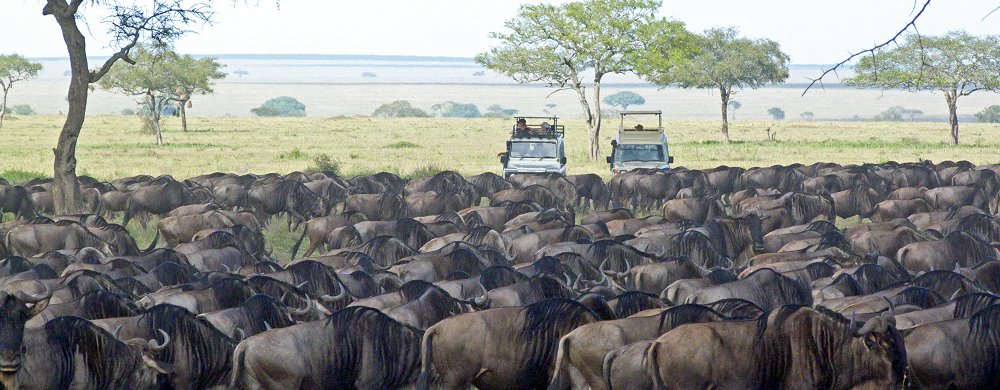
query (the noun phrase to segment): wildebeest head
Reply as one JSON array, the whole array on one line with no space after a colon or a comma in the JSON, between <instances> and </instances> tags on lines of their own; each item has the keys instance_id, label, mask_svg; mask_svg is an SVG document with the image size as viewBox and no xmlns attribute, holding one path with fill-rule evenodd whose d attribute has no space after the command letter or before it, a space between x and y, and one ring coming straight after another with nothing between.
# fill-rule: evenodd
<instances>
[{"instance_id":1,"label":"wildebeest head","mask_svg":"<svg viewBox=\"0 0 1000 390\"><path fill-rule=\"evenodd\" d=\"M882 313L878 316L869 319L856 331L854 335L863 339L864 346L868 351L873 352L869 356L887 360L873 363L886 366L891 369L882 371L891 376L887 382L903 384L905 380L905 373L907 369L907 363L906 352L904 348L904 339L900 332L896 329L895 310L890 301L891 310ZM853 317L851 321L852 327L854 323Z\"/></svg>"},{"instance_id":2,"label":"wildebeest head","mask_svg":"<svg viewBox=\"0 0 1000 390\"><path fill-rule=\"evenodd\" d=\"M0 291L0 374L14 374L21 368L21 359L24 349L22 344L25 324L32 317L42 312L47 306L52 292L47 286L43 285L45 291L37 295L30 295L19 291L11 296L4 292Z\"/></svg>"}]
</instances>

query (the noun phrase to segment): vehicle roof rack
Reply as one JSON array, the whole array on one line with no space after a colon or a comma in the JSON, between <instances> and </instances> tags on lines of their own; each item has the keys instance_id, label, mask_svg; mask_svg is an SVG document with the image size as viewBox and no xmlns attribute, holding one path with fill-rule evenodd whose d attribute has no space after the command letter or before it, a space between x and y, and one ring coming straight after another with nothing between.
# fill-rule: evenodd
<instances>
[{"instance_id":1,"label":"vehicle roof rack","mask_svg":"<svg viewBox=\"0 0 1000 390\"><path fill-rule=\"evenodd\" d=\"M564 126L558 124L558 116L514 116L515 124L511 130L511 138L556 138L564 135ZM527 131L517 131L516 122L521 119L525 119ZM541 125L550 121L548 130L545 130Z\"/></svg>"},{"instance_id":2,"label":"vehicle roof rack","mask_svg":"<svg viewBox=\"0 0 1000 390\"><path fill-rule=\"evenodd\" d=\"M620 118L621 119L619 131L653 131L658 132L663 129L662 118L662 110L636 110L634 111L620 111ZM656 128L647 128L645 127L640 130L633 127L625 128L625 118L630 115L657 115L658 125Z\"/></svg>"}]
</instances>

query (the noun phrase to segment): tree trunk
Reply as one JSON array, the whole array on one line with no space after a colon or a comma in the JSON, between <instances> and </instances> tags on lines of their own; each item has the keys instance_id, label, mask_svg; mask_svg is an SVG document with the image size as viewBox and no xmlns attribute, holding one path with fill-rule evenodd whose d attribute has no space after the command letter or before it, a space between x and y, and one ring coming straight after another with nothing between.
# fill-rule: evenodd
<instances>
[{"instance_id":1,"label":"tree trunk","mask_svg":"<svg viewBox=\"0 0 1000 390\"><path fill-rule=\"evenodd\" d=\"M958 90L954 91L945 92L949 113L950 135L952 145L959 145L959 123L957 115L957 106Z\"/></svg>"},{"instance_id":2,"label":"tree trunk","mask_svg":"<svg viewBox=\"0 0 1000 390\"><path fill-rule=\"evenodd\" d=\"M2 103L0 103L0 128L4 127L3 126L4 120L6 113L6 108L8 93L9 90L5 88L3 91L3 96Z\"/></svg>"},{"instance_id":3,"label":"tree trunk","mask_svg":"<svg viewBox=\"0 0 1000 390\"><path fill-rule=\"evenodd\" d=\"M597 161L600 157L600 133L602 117L601 108L601 84L600 75L595 76L594 85L594 94L596 118L593 118L590 128L590 138L591 142L590 149L590 158Z\"/></svg>"},{"instance_id":4,"label":"tree trunk","mask_svg":"<svg viewBox=\"0 0 1000 390\"><path fill-rule=\"evenodd\" d=\"M181 118L182 131L187 132L188 130L186 118L186 105L187 101L181 101L179 105L180 114Z\"/></svg>"},{"instance_id":5,"label":"tree trunk","mask_svg":"<svg viewBox=\"0 0 1000 390\"><path fill-rule=\"evenodd\" d=\"M54 158L52 190L55 214L73 214L79 211L81 198L79 185L77 181L75 152L78 138L85 120L90 80L90 73L86 50L85 38L77 26L75 15L62 15L54 13L55 18L61 29L69 55L72 76L67 96L69 105L65 121L56 146L53 150Z\"/></svg>"},{"instance_id":6,"label":"tree trunk","mask_svg":"<svg viewBox=\"0 0 1000 390\"><path fill-rule=\"evenodd\" d=\"M150 92L147 96L149 100L150 112L150 119L155 135L157 145L163 145L160 122L161 117L160 113L162 109L161 102L159 105L155 96Z\"/></svg>"},{"instance_id":7,"label":"tree trunk","mask_svg":"<svg viewBox=\"0 0 1000 390\"><path fill-rule=\"evenodd\" d=\"M730 143L728 123L728 116L727 112L728 108L728 104L731 97L731 94L727 87L719 86L720 94L721 98L722 118L722 129L723 139L724 143L728 144Z\"/></svg>"},{"instance_id":8,"label":"tree trunk","mask_svg":"<svg viewBox=\"0 0 1000 390\"><path fill-rule=\"evenodd\" d=\"M573 88L577 93L584 114L584 118L588 127L588 136L590 155L591 159L596 159L594 152L595 148L599 141L597 138L598 133L594 123L594 117L589 104L586 98L585 91L580 83L574 83Z\"/></svg>"}]
</instances>

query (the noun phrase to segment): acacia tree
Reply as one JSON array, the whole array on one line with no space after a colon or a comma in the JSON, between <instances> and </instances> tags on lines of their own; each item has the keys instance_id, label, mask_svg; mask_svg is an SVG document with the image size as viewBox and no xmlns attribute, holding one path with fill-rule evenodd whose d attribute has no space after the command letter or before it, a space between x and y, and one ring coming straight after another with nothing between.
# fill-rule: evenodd
<instances>
[{"instance_id":1,"label":"acacia tree","mask_svg":"<svg viewBox=\"0 0 1000 390\"><path fill-rule=\"evenodd\" d=\"M53 178L52 188L54 205L56 214L75 214L81 205L80 189L76 173L76 147L85 119L90 84L97 82L120 60L132 64L130 53L142 37L157 43L168 43L187 31L183 27L200 22L207 22L211 19L210 2L175 0L153 0L139 3L121 0L46 0L42 11L43 15L51 15L59 26L69 55L71 79L67 95L69 105L65 121L54 149ZM81 7L85 5L91 8L98 8L108 13L101 23L106 24L113 39L112 45L117 50L97 68L92 70L88 61L86 39L79 27L79 22L87 23L87 19L81 12Z\"/></svg>"},{"instance_id":2,"label":"acacia tree","mask_svg":"<svg viewBox=\"0 0 1000 390\"><path fill-rule=\"evenodd\" d=\"M731 111L732 115L732 120L735 121L736 114L736 110L740 109L742 107L742 103L740 101L736 100L730 100L728 104L729 108L733 111Z\"/></svg>"},{"instance_id":3,"label":"acacia tree","mask_svg":"<svg viewBox=\"0 0 1000 390\"><path fill-rule=\"evenodd\" d=\"M714 88L719 92L721 100L722 130L724 143L730 143L727 110L731 98L739 89L748 88L755 89L768 84L782 82L788 78L788 55L782 52L778 43L769 39L752 39L739 37L735 27L709 29L697 40L700 51L689 60L668 66L654 65L646 75L648 80L660 86L678 85L684 88L695 88L699 89Z\"/></svg>"},{"instance_id":4,"label":"acacia tree","mask_svg":"<svg viewBox=\"0 0 1000 390\"><path fill-rule=\"evenodd\" d=\"M627 110L630 105L641 105L645 103L644 97L632 91L622 91L620 92L606 96L603 102L612 106L618 106L622 107L622 110Z\"/></svg>"},{"instance_id":5,"label":"acacia tree","mask_svg":"<svg viewBox=\"0 0 1000 390\"><path fill-rule=\"evenodd\" d=\"M168 64L169 71L174 80L174 89L169 92L169 100L176 102L181 119L182 131L187 132L186 110L191 104L191 98L196 95L214 94L214 81L226 78L226 73L222 71L223 66L214 58L209 57L197 59L189 55L180 56L170 51Z\"/></svg>"},{"instance_id":6,"label":"acacia tree","mask_svg":"<svg viewBox=\"0 0 1000 390\"><path fill-rule=\"evenodd\" d=\"M149 48L140 44L132 50L131 57L134 62L131 66L123 64L119 64L113 67L98 83L101 88L139 98L140 107L148 111L148 124L155 133L157 145L162 145L161 115L165 106L172 98L171 93L178 90L179 78L175 73L177 66L171 62L178 56L171 51L161 48Z\"/></svg>"},{"instance_id":7,"label":"acacia tree","mask_svg":"<svg viewBox=\"0 0 1000 390\"><path fill-rule=\"evenodd\" d=\"M6 110L8 94L14 83L36 77L42 68L40 63L30 61L21 55L15 54L9 55L0 55L0 89L2 89L2 102L0 102L0 128L2 128Z\"/></svg>"},{"instance_id":8,"label":"acacia tree","mask_svg":"<svg viewBox=\"0 0 1000 390\"><path fill-rule=\"evenodd\" d=\"M601 81L605 75L635 72L638 65L661 53L667 53L669 59L682 58L675 53L685 50L688 33L682 23L655 17L662 2L655 0L582 0L559 5L543 4L521 6L516 16L504 24L508 32L490 34L494 38L500 40L500 45L476 56L476 61L486 67L521 83L544 82L558 91L567 89L576 92L588 127L590 159L598 159L600 152L599 140L601 124ZM587 86L592 89L592 100L587 99ZM592 73L592 79L588 86L586 75ZM651 51L650 47L657 47L660 51Z\"/></svg>"},{"instance_id":9,"label":"acacia tree","mask_svg":"<svg viewBox=\"0 0 1000 390\"><path fill-rule=\"evenodd\" d=\"M863 87L874 87L886 89L903 89L911 91L939 91L943 93L948 107L951 145L959 144L959 123L957 113L958 99L981 90L1000 92L1000 36L975 37L963 31L954 31L941 36L921 36L914 34L906 36L903 43L893 49L879 49L870 56L863 57L855 68L856 76L846 79L845 83Z\"/></svg>"}]
</instances>

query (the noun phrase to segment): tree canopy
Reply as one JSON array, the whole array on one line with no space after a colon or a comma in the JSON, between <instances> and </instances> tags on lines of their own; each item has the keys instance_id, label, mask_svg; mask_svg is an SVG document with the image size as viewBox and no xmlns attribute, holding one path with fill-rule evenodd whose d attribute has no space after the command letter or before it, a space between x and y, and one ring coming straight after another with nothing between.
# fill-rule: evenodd
<instances>
[{"instance_id":1,"label":"tree canopy","mask_svg":"<svg viewBox=\"0 0 1000 390\"><path fill-rule=\"evenodd\" d=\"M14 83L25 80L37 77L42 68L41 63L33 62L18 54L11 54L9 55L0 55L0 89L2 89L2 101L0 101L0 128L2 128L4 118L6 114L6 109L8 94Z\"/></svg>"},{"instance_id":2,"label":"tree canopy","mask_svg":"<svg viewBox=\"0 0 1000 390\"><path fill-rule=\"evenodd\" d=\"M959 143L959 125L957 111L957 102L959 98L982 90L1000 92L1000 36L974 36L962 31L955 31L940 36L908 35L899 46L889 49L879 49L870 56L863 57L855 68L856 76L845 79L845 83L865 88L902 89L913 91L942 91L948 106L951 142L954 146Z\"/></svg>"},{"instance_id":3,"label":"tree canopy","mask_svg":"<svg viewBox=\"0 0 1000 390\"><path fill-rule=\"evenodd\" d=\"M476 105L471 103L465 104L452 101L445 102L433 105L431 109L443 117L474 118L481 117L481 113Z\"/></svg>"},{"instance_id":4,"label":"tree canopy","mask_svg":"<svg viewBox=\"0 0 1000 390\"><path fill-rule=\"evenodd\" d=\"M305 110L306 106L294 98L287 96L281 96L268 100L259 107L250 110L252 113L258 116L265 117L302 117L306 116Z\"/></svg>"},{"instance_id":5,"label":"tree canopy","mask_svg":"<svg viewBox=\"0 0 1000 390\"><path fill-rule=\"evenodd\" d=\"M976 117L979 122L988 123L1000 123L1000 105L992 105L985 108L980 112L975 114Z\"/></svg>"},{"instance_id":6,"label":"tree canopy","mask_svg":"<svg viewBox=\"0 0 1000 390\"><path fill-rule=\"evenodd\" d=\"M774 120L783 120L785 117L785 111L779 107L772 107L767 110L768 114L771 115Z\"/></svg>"},{"instance_id":7,"label":"tree canopy","mask_svg":"<svg viewBox=\"0 0 1000 390\"><path fill-rule=\"evenodd\" d=\"M162 133L160 125L160 118L163 111L163 106L170 100L173 93L177 88L178 81L175 75L175 70L170 63L172 55L166 48L138 45L130 53L134 65L120 64L112 67L98 83L99 87L116 93L120 93L138 98L138 105L147 107L148 117L148 126L155 132L157 144L162 144Z\"/></svg>"},{"instance_id":8,"label":"tree canopy","mask_svg":"<svg viewBox=\"0 0 1000 390\"><path fill-rule=\"evenodd\" d=\"M171 76L175 79L175 87L170 93L170 99L178 104L178 108L182 121L182 131L187 131L186 109L190 106L192 96L214 94L214 82L228 76L222 70L225 66L219 63L216 59L211 57L195 58L190 55L180 56L173 52L168 52L168 66L172 72Z\"/></svg>"},{"instance_id":9,"label":"tree canopy","mask_svg":"<svg viewBox=\"0 0 1000 390\"><path fill-rule=\"evenodd\" d=\"M636 72L642 64L658 59L661 66L669 66L671 62L682 57L676 53L686 49L688 33L681 22L671 21L655 16L662 2L655 0L580 0L559 5L547 4L522 5L516 16L505 23L506 31L490 34L501 43L487 52L477 55L475 60L485 67L522 83L543 82L558 90L572 90L577 94L589 132L590 156L593 160L599 157L599 138L601 123L601 81L606 74L620 74ZM586 95L588 86L593 92L592 100ZM584 78L593 75L589 83Z\"/></svg>"},{"instance_id":10,"label":"tree canopy","mask_svg":"<svg viewBox=\"0 0 1000 390\"><path fill-rule=\"evenodd\" d=\"M645 103L644 97L632 91L623 91L604 97L604 103L616 107L620 107L624 110L627 110L629 106L636 105L641 105Z\"/></svg>"},{"instance_id":11,"label":"tree canopy","mask_svg":"<svg viewBox=\"0 0 1000 390\"><path fill-rule=\"evenodd\" d=\"M727 108L732 95L740 89L748 88L755 89L769 84L784 82L788 77L788 55L782 52L779 43L769 39L753 39L740 37L737 29L733 27L708 29L696 41L698 51L687 61L673 61L667 66L654 65L646 75L648 80L660 86L676 85L684 88L715 89L720 93L723 125L722 130L724 141L729 143Z\"/></svg>"},{"instance_id":12,"label":"tree canopy","mask_svg":"<svg viewBox=\"0 0 1000 390\"><path fill-rule=\"evenodd\" d=\"M408 117L429 117L430 115L422 109L412 106L410 102L406 100L398 100L390 103L383 104L376 109L371 115L375 117L401 118Z\"/></svg>"}]
</instances>

